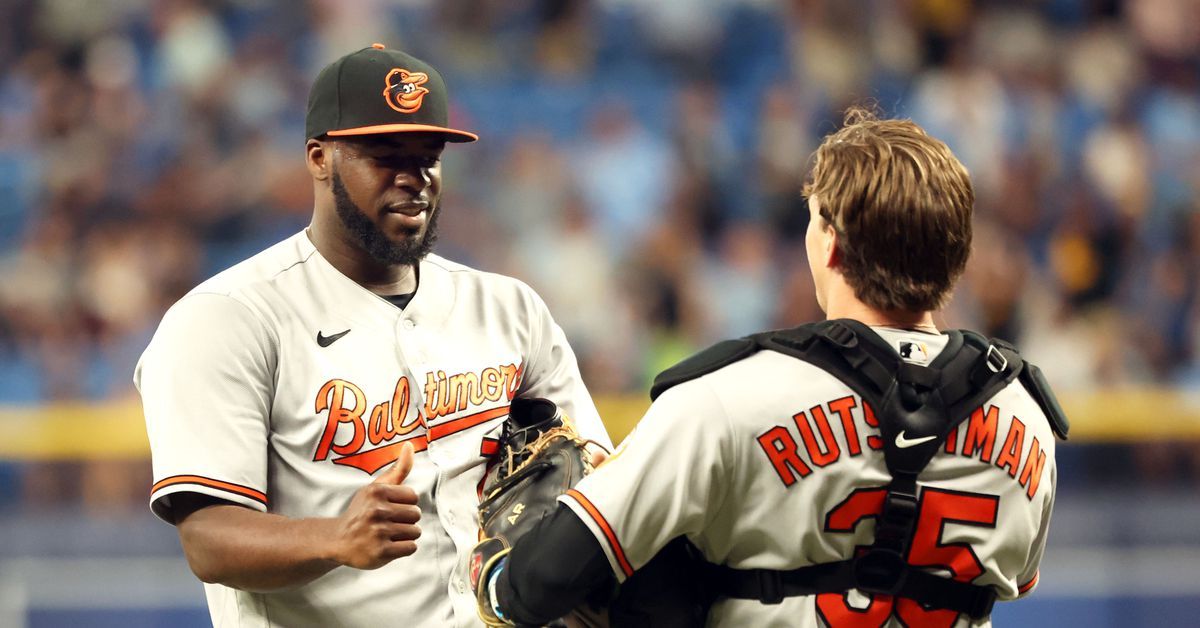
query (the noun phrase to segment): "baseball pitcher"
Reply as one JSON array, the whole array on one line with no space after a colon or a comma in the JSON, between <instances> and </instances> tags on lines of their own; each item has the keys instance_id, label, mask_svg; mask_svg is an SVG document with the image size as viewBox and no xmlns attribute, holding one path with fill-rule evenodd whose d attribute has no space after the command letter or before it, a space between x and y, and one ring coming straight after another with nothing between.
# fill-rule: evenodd
<instances>
[{"instance_id":1,"label":"baseball pitcher","mask_svg":"<svg viewBox=\"0 0 1200 628\"><path fill-rule=\"evenodd\" d=\"M517 280L468 268L430 253L442 207L441 155L446 142L474 142L476 135L448 126L446 86L436 69L415 57L377 44L337 59L317 76L307 104L305 160L316 196L310 227L202 283L170 308L135 370L153 455L152 510L177 528L190 565L205 587L215 626L470 626L480 624L465 571L465 556L478 540L475 513L487 464L515 397L547 398L567 412L581 435L605 445L609 442L564 336L535 292Z\"/></svg>"}]
</instances>

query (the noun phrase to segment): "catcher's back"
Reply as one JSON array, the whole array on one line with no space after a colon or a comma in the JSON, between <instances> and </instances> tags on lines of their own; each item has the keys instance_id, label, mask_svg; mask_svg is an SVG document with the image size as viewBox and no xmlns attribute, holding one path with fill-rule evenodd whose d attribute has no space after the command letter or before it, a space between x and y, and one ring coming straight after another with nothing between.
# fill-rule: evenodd
<instances>
[{"instance_id":1,"label":"catcher's back","mask_svg":"<svg viewBox=\"0 0 1200 628\"><path fill-rule=\"evenodd\" d=\"M648 563L657 549L681 535L691 542L707 561L740 569L784 570L846 560L874 540L875 524L889 482L878 420L846 383L809 363L771 351L763 351L665 391L617 453L564 499L599 537L620 580ZM1035 587L1055 491L1054 435L1046 416L1021 383L1014 380L958 425L921 474L915 533L907 562L965 582L994 587L1000 600L1016 598ZM927 610L909 599L852 592L789 597L777 604L718 597L708 616L708 624L733 626L988 625L947 610ZM946 336L877 327L876 331L910 363L929 363L945 348ZM920 444L901 431L895 446L903 448ZM695 581L695 570L667 577ZM603 522L590 513L604 513Z\"/></svg>"}]
</instances>

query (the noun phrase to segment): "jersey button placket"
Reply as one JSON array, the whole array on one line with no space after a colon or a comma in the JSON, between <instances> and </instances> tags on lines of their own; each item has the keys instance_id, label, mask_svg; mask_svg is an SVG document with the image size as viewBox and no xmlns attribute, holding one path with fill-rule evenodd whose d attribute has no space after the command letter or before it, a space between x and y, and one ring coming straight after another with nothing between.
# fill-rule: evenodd
<instances>
[{"instance_id":1,"label":"jersey button placket","mask_svg":"<svg viewBox=\"0 0 1200 628\"><path fill-rule=\"evenodd\" d=\"M396 349L401 361L406 367L410 377L412 401L416 408L421 409L425 402L422 375L426 369L424 353L417 335L411 332L415 331L416 324L412 319L405 317L400 319L396 333Z\"/></svg>"}]
</instances>

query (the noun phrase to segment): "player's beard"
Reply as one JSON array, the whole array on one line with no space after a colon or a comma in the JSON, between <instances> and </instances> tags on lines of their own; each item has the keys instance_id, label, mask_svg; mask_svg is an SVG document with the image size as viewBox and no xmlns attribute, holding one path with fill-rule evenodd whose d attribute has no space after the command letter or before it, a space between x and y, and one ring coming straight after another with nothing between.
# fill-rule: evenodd
<instances>
[{"instance_id":1,"label":"player's beard","mask_svg":"<svg viewBox=\"0 0 1200 628\"><path fill-rule=\"evenodd\" d=\"M438 218L440 214L440 206L431 206L428 211L428 222L423 236L419 239L407 239L402 242L396 242L387 237L383 232L350 197L341 179L339 173L335 171L332 176L332 189L337 214L343 224L373 259L381 263L391 265L410 265L414 266L430 253L437 239Z\"/></svg>"}]
</instances>

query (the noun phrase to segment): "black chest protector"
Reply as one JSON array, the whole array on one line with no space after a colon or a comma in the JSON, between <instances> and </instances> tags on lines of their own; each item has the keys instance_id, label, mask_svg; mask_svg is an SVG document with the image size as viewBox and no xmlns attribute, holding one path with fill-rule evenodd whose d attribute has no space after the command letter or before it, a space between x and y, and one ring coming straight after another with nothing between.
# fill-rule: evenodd
<instances>
[{"instance_id":1,"label":"black chest protector","mask_svg":"<svg viewBox=\"0 0 1200 628\"><path fill-rule=\"evenodd\" d=\"M801 359L827 371L849 386L871 407L879 422L886 467L892 477L876 527L874 543L856 558L789 570L739 569L703 562L698 567L710 596L760 600L768 604L779 603L785 597L854 590L908 597L931 608L951 609L977 619L989 616L996 596L994 589L944 578L910 566L906 559L915 529L918 504L918 477L958 423L1017 378L1045 413L1056 436L1066 439L1068 421L1038 368L1023 360L1011 345L968 331L949 331L947 347L926 367L908 363L868 326L853 320L832 320L723 342L659 374L650 393L655 399L667 389L746 358L760 350L770 350Z\"/></svg>"}]
</instances>

